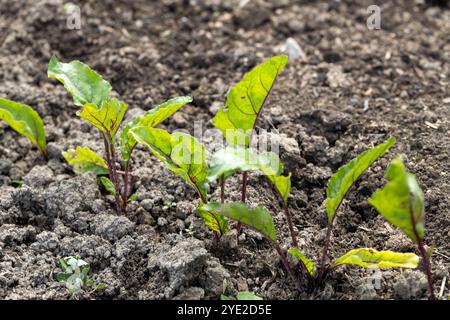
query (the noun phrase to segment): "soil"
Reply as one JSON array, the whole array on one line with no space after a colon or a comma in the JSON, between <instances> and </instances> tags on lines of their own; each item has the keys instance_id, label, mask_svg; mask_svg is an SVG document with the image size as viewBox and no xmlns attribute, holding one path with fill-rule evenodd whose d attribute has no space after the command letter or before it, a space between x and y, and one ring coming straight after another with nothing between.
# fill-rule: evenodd
<instances>
[{"instance_id":1,"label":"soil","mask_svg":"<svg viewBox=\"0 0 450 320\"><path fill-rule=\"evenodd\" d=\"M417 250L411 241L384 220L367 202L369 196L386 182L383 177L388 162L397 154L402 156L411 172L416 174L426 196L427 245L436 247L432 260L435 286L439 289L445 278L444 299L449 295L450 240L450 86L450 10L422 1L393 1L382 3L381 30L369 30L366 25L367 7L377 1L264 1L256 0L240 8L238 0L74 1L81 8L82 30L68 30L63 0L0 0L0 96L32 105L43 117L46 127L50 158L46 163L28 140L0 122L0 299L217 299L222 291L233 296L237 291L250 290L267 299L426 299L426 280L421 270L382 270L379 286L370 287L371 275L366 269L344 267L333 272L323 287L311 293L292 284L276 254L261 236L247 229L238 237L234 231L217 242L195 213L195 192L142 148L137 149L135 164L137 202L132 203L126 216L115 211L113 201L90 174L76 176L62 158L61 151L80 145L101 151L98 133L75 115L77 108L63 87L46 76L47 63L53 52L63 61L79 59L101 73L113 86L115 94L129 104L129 117L175 96L191 95L195 101L161 126L170 131L181 128L193 131L193 120L203 120L204 128L212 128L211 120L218 106L224 103L228 88L254 66L268 57L278 54L288 38L293 38L302 48L305 57L290 60L277 82L261 119L260 128L277 128L280 133L281 155L287 169L292 172L292 194L289 203L299 235L301 250L318 262L325 236L326 218L324 207L326 183L332 172L361 152L393 135L398 139L392 153L377 162L360 180L348 195L338 215L333 234L330 256L335 258L353 248L367 246L404 252ZM58 258L77 254L91 264L93 278L105 284L106 289L92 294L80 293L72 297L55 276L60 270ZM274 213L279 239L286 249L289 245L289 234L280 206L261 177L251 173L248 193L249 203L266 205ZM226 182L228 199L239 199L239 176ZM213 185L210 198L218 199L217 186Z\"/></svg>"}]
</instances>

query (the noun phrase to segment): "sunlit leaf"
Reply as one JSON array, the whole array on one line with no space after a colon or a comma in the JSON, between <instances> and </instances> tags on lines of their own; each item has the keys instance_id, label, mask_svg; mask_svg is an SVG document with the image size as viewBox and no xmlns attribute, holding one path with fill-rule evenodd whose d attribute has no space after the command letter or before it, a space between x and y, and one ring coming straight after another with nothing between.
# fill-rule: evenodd
<instances>
[{"instance_id":1,"label":"sunlit leaf","mask_svg":"<svg viewBox=\"0 0 450 320\"><path fill-rule=\"evenodd\" d=\"M283 167L279 159L278 155L272 152L263 152L259 153L254 150L235 145L229 145L213 154L210 165L210 169L208 177L208 181L212 182L218 179L223 175L225 179L239 171L261 171L272 182L285 202L287 202L287 198L290 192L290 179L291 175L286 176L282 176Z\"/></svg>"},{"instance_id":2,"label":"sunlit leaf","mask_svg":"<svg viewBox=\"0 0 450 320\"><path fill-rule=\"evenodd\" d=\"M267 175L268 179L272 182L282 198L286 205L287 203L291 188L291 174L290 172L288 176L276 175Z\"/></svg>"},{"instance_id":3,"label":"sunlit leaf","mask_svg":"<svg viewBox=\"0 0 450 320\"><path fill-rule=\"evenodd\" d=\"M337 210L348 191L358 179L376 160L382 156L394 145L396 140L394 138L390 138L384 143L377 146L370 150L364 152L339 169L329 180L327 188L327 194L326 207L329 225L333 222Z\"/></svg>"},{"instance_id":4,"label":"sunlit leaf","mask_svg":"<svg viewBox=\"0 0 450 320\"><path fill-rule=\"evenodd\" d=\"M306 268L312 278L314 278L315 272L315 267L313 262L309 259L297 248L292 248L288 250L288 253L295 257L297 260L302 262Z\"/></svg>"},{"instance_id":5,"label":"sunlit leaf","mask_svg":"<svg viewBox=\"0 0 450 320\"><path fill-rule=\"evenodd\" d=\"M102 184L107 191L114 196L116 195L116 189L114 185L110 179L104 176L102 176L98 178Z\"/></svg>"},{"instance_id":6,"label":"sunlit leaf","mask_svg":"<svg viewBox=\"0 0 450 320\"><path fill-rule=\"evenodd\" d=\"M281 55L270 58L256 67L244 76L242 80L231 89L228 95L225 108L219 109L213 121L214 126L221 130L227 141L232 144L236 144L248 146L250 141L250 133L253 128L265 101L273 86L278 75L285 66L288 59L286 55Z\"/></svg>"},{"instance_id":7,"label":"sunlit leaf","mask_svg":"<svg viewBox=\"0 0 450 320\"><path fill-rule=\"evenodd\" d=\"M424 202L424 195L416 180L415 176L407 171L404 165L400 159L396 158L391 163L387 171L386 176L390 181L385 187L375 192L369 201L370 204L376 208L379 213L395 226L399 228L410 238L417 243L419 239L423 239L425 232L424 221L425 217Z\"/></svg>"},{"instance_id":8,"label":"sunlit leaf","mask_svg":"<svg viewBox=\"0 0 450 320\"><path fill-rule=\"evenodd\" d=\"M232 300L229 296L222 294L221 293L220 300L229 301L227 300Z\"/></svg>"},{"instance_id":9,"label":"sunlit leaf","mask_svg":"<svg viewBox=\"0 0 450 320\"><path fill-rule=\"evenodd\" d=\"M47 158L47 149L44 126L42 119L34 109L27 105L22 104L6 99L0 98L0 119L4 120L11 128L30 139L30 141L38 147L44 155Z\"/></svg>"},{"instance_id":10,"label":"sunlit leaf","mask_svg":"<svg viewBox=\"0 0 450 320\"><path fill-rule=\"evenodd\" d=\"M369 248L361 248L359 249L354 249L339 258L335 261L334 266L338 266L346 264L349 265L357 265L366 268L392 268L396 267L407 268L417 268L419 263L419 257L413 253L401 253L389 251L379 251Z\"/></svg>"},{"instance_id":11,"label":"sunlit leaf","mask_svg":"<svg viewBox=\"0 0 450 320\"><path fill-rule=\"evenodd\" d=\"M270 212L264 206L259 206L252 208L243 203L224 203L210 202L204 206L203 209L229 218L238 221L259 232L275 242L276 239L275 226Z\"/></svg>"},{"instance_id":12,"label":"sunlit leaf","mask_svg":"<svg viewBox=\"0 0 450 320\"><path fill-rule=\"evenodd\" d=\"M64 157L75 173L80 174L86 172L91 172L97 175L104 175L108 174L108 169L107 165L102 157L87 147L81 147L77 146L75 150L70 149L66 152L62 153Z\"/></svg>"},{"instance_id":13,"label":"sunlit leaf","mask_svg":"<svg viewBox=\"0 0 450 320\"><path fill-rule=\"evenodd\" d=\"M206 199L208 167L205 161L206 158L205 147L193 137L185 133L177 132L170 134L164 130L148 127L133 127L130 132L137 141L145 146L157 157L166 164L170 170L180 176L195 188L201 194L204 199Z\"/></svg>"},{"instance_id":14,"label":"sunlit leaf","mask_svg":"<svg viewBox=\"0 0 450 320\"><path fill-rule=\"evenodd\" d=\"M176 97L165 102L155 107L148 111L142 116L134 118L131 122L126 125L121 132L120 138L122 157L124 161L128 161L134 148L136 144L136 140L129 134L129 130L134 127L138 126L151 127L155 127L171 116L181 108L192 101L192 98L187 96L183 96L179 97Z\"/></svg>"},{"instance_id":15,"label":"sunlit leaf","mask_svg":"<svg viewBox=\"0 0 450 320\"><path fill-rule=\"evenodd\" d=\"M79 61L73 61L69 63L65 63L59 62L57 58L53 54L48 66L48 76L51 78L55 78L60 81L71 94L72 94L75 105L82 106L86 104L94 104L98 109L109 96L111 89L111 85L106 81L97 73L85 64Z\"/></svg>"},{"instance_id":16,"label":"sunlit leaf","mask_svg":"<svg viewBox=\"0 0 450 320\"><path fill-rule=\"evenodd\" d=\"M210 170L208 177L208 181L216 181L222 174L226 178L239 171L260 171L266 175L279 175L283 169L278 156L275 153L271 152L258 153L251 149L230 145L218 151L211 157Z\"/></svg>"},{"instance_id":17,"label":"sunlit leaf","mask_svg":"<svg viewBox=\"0 0 450 320\"><path fill-rule=\"evenodd\" d=\"M181 97L176 97L169 100L155 107L144 113L140 121L140 125L147 127L155 127L171 116L181 108L192 101L192 98L188 96L179 96Z\"/></svg>"},{"instance_id":18,"label":"sunlit leaf","mask_svg":"<svg viewBox=\"0 0 450 320\"><path fill-rule=\"evenodd\" d=\"M215 232L219 235L223 235L224 234L230 230L230 227L228 223L228 219L224 216L218 214L213 211L209 211L204 209L204 205L203 203L198 206L197 210L198 212L202 218L204 224L210 229Z\"/></svg>"},{"instance_id":19,"label":"sunlit leaf","mask_svg":"<svg viewBox=\"0 0 450 320\"><path fill-rule=\"evenodd\" d=\"M105 101L100 108L93 104L84 104L82 111L77 113L80 117L86 120L104 133L108 133L114 139L116 133L122 121L127 108L126 104L115 99L111 99Z\"/></svg>"}]
</instances>

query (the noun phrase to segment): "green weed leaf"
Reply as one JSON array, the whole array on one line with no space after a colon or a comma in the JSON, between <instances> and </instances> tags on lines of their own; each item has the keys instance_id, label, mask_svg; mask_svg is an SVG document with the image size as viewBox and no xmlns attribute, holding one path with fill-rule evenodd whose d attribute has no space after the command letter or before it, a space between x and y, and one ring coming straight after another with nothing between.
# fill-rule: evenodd
<instances>
[{"instance_id":1,"label":"green weed leaf","mask_svg":"<svg viewBox=\"0 0 450 320\"><path fill-rule=\"evenodd\" d=\"M86 120L97 128L104 133L109 134L113 140L116 133L122 121L127 108L126 104L115 99L108 99L102 104L100 108L93 104L88 104L90 103L84 105L82 111L77 113L77 115Z\"/></svg>"},{"instance_id":2,"label":"green weed leaf","mask_svg":"<svg viewBox=\"0 0 450 320\"><path fill-rule=\"evenodd\" d=\"M97 73L85 64L79 61L73 61L69 63L65 63L59 62L55 55L53 55L48 66L48 77L55 78L60 81L73 97L75 105L79 106L83 106L86 104L94 104L98 109L109 96L111 91L111 85L106 81Z\"/></svg>"},{"instance_id":3,"label":"green weed leaf","mask_svg":"<svg viewBox=\"0 0 450 320\"><path fill-rule=\"evenodd\" d=\"M418 184L414 175L408 172L400 158L396 158L391 163L387 171L386 176L390 181L385 187L375 192L370 199L369 203L376 208L379 213L395 226L399 228L410 238L417 243L419 239L417 239L414 229L421 240L425 236L424 218L424 195Z\"/></svg>"},{"instance_id":4,"label":"green weed leaf","mask_svg":"<svg viewBox=\"0 0 450 320\"><path fill-rule=\"evenodd\" d=\"M247 300L263 300L263 299L252 292L244 291L242 291L237 293L236 298L238 300L244 301Z\"/></svg>"},{"instance_id":5,"label":"green weed leaf","mask_svg":"<svg viewBox=\"0 0 450 320\"><path fill-rule=\"evenodd\" d=\"M276 236L274 223L270 213L264 206L259 206L252 208L243 203L238 202L236 203L225 203L225 204L214 202L210 202L202 207L203 209L226 217L240 222L261 233L273 241L276 241Z\"/></svg>"},{"instance_id":6,"label":"green weed leaf","mask_svg":"<svg viewBox=\"0 0 450 320\"><path fill-rule=\"evenodd\" d=\"M396 140L394 138L390 138L384 143L377 146L370 150L364 152L339 169L329 180L327 188L327 194L326 207L329 225L333 222L336 212L345 196L348 191L356 181L376 160L382 156L394 145Z\"/></svg>"},{"instance_id":7,"label":"green weed leaf","mask_svg":"<svg viewBox=\"0 0 450 320\"><path fill-rule=\"evenodd\" d=\"M181 177L195 188L201 196L203 201L206 201L208 167L205 161L206 159L205 147L193 137L184 133L176 132L171 135L164 130L148 127L133 127L130 131L135 140L145 146L158 158L165 163L170 170Z\"/></svg>"},{"instance_id":8,"label":"green weed leaf","mask_svg":"<svg viewBox=\"0 0 450 320\"><path fill-rule=\"evenodd\" d=\"M401 253L389 251L379 251L369 248L362 248L358 249L354 249L337 259L334 264L335 267L346 264L349 265L357 265L366 268L392 268L396 267L407 268L417 268L419 263L419 257L413 253Z\"/></svg>"},{"instance_id":9,"label":"green weed leaf","mask_svg":"<svg viewBox=\"0 0 450 320\"><path fill-rule=\"evenodd\" d=\"M286 55L281 55L270 58L256 67L244 76L242 80L232 88L228 95L225 108L220 108L213 121L214 126L221 130L227 141L232 144L237 144L248 147L250 140L250 133L253 128L265 101L273 86L278 75L285 66L288 59Z\"/></svg>"},{"instance_id":10,"label":"green weed leaf","mask_svg":"<svg viewBox=\"0 0 450 320\"><path fill-rule=\"evenodd\" d=\"M311 277L314 278L315 272L315 267L313 262L309 259L297 248L292 248L288 250L288 253L295 257L297 260L302 262L305 266Z\"/></svg>"},{"instance_id":11,"label":"green weed leaf","mask_svg":"<svg viewBox=\"0 0 450 320\"><path fill-rule=\"evenodd\" d=\"M107 165L102 157L87 147L81 147L77 146L75 150L70 148L67 152L62 153L65 159L72 168L75 173L80 174L86 172L91 172L97 175L104 175L108 174L108 169Z\"/></svg>"},{"instance_id":12,"label":"green weed leaf","mask_svg":"<svg viewBox=\"0 0 450 320\"><path fill-rule=\"evenodd\" d=\"M116 190L114 185L110 179L104 176L102 176L98 178L102 184L107 191L114 196L116 195Z\"/></svg>"},{"instance_id":13,"label":"green weed leaf","mask_svg":"<svg viewBox=\"0 0 450 320\"><path fill-rule=\"evenodd\" d=\"M202 202L197 208L197 210L199 214L202 218L204 224L210 229L215 232L220 236L226 233L230 230L230 226L229 225L228 220L225 216L221 215L218 214L213 211L209 211L204 209L204 205Z\"/></svg>"},{"instance_id":14,"label":"green weed leaf","mask_svg":"<svg viewBox=\"0 0 450 320\"><path fill-rule=\"evenodd\" d=\"M181 108L192 101L192 98L187 96L182 96L180 97L176 97L165 102L157 106L146 112L143 116L134 118L131 122L126 125L121 132L120 139L121 149L122 153L122 157L124 161L128 161L135 146L137 142L129 132L131 128L139 126L148 127L155 127L171 116Z\"/></svg>"},{"instance_id":15,"label":"green weed leaf","mask_svg":"<svg viewBox=\"0 0 450 320\"><path fill-rule=\"evenodd\" d=\"M39 148L46 158L47 156L47 149L44 126L42 119L34 109L27 105L22 104L6 99L0 98L0 119L4 120L11 128L30 139L31 142Z\"/></svg>"}]
</instances>

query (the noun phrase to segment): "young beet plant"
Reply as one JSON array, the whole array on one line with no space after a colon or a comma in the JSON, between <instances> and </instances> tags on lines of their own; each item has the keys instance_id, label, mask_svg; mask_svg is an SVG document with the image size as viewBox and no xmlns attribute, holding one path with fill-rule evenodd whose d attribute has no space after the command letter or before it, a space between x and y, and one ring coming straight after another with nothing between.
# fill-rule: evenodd
<instances>
[{"instance_id":1,"label":"young beet plant","mask_svg":"<svg viewBox=\"0 0 450 320\"><path fill-rule=\"evenodd\" d=\"M10 127L19 133L27 137L32 143L38 147L45 159L48 159L48 154L43 121L37 112L30 106L9 100L0 97L0 119L4 120Z\"/></svg>"},{"instance_id":2,"label":"young beet plant","mask_svg":"<svg viewBox=\"0 0 450 320\"><path fill-rule=\"evenodd\" d=\"M286 56L278 56L270 59L250 71L230 92L224 109L220 109L213 122L225 135L228 146L213 154L209 167L206 162L206 151L204 146L192 136L182 133L170 134L164 130L141 126L134 126L129 132L129 136L145 146L167 165L169 169L183 178L197 191L200 201L197 210L206 225L219 237L230 230L229 219L234 220L262 234L273 246L291 277L295 277L287 258L287 254L277 240L276 231L271 213L264 207L260 205L252 207L245 204L248 173L253 170L264 174L273 185L282 200L293 247L287 252L298 260L300 270L307 278L310 288L318 286L330 271L341 265L356 265L367 268L375 267L382 268L395 267L416 268L420 260L414 253L398 253L390 251L379 251L369 248L354 249L327 265L327 255L331 237L333 223L337 212L346 194L356 181L375 161L386 153L396 143L393 138L374 148L363 153L341 168L329 179L326 206L329 224L323 252L318 269L311 260L301 253L288 205L291 183L291 174L283 175L284 171L277 155L271 152L258 152L250 147L254 128L261 113L261 109L280 71L287 62ZM237 172L243 172L241 202L225 202L225 180ZM208 184L214 181L219 181L221 189L220 202L209 202L207 194Z\"/></svg>"},{"instance_id":3,"label":"young beet plant","mask_svg":"<svg viewBox=\"0 0 450 320\"><path fill-rule=\"evenodd\" d=\"M343 265L354 265L366 268L380 268L380 269L397 267L404 268L417 268L419 261L419 257L413 253L401 253L389 251L379 251L372 248L361 248L353 249L343 255L332 262L327 264L329 247L332 233L332 229L338 210L341 205L343 200L350 189L359 178L374 162L385 154L395 143L395 138L390 138L386 142L379 145L370 150L364 152L339 169L329 180L327 188L327 199L325 204L328 220L328 224L323 251L320 261L319 268L316 268L314 262L306 257L298 248L292 248L287 251L305 265L308 272L307 276L309 287L313 288L321 285L326 278L328 274L336 268Z\"/></svg>"},{"instance_id":4,"label":"young beet plant","mask_svg":"<svg viewBox=\"0 0 450 320\"><path fill-rule=\"evenodd\" d=\"M423 242L425 234L425 221L424 198L423 193L417 182L415 176L407 171L402 161L398 157L391 162L386 173L386 177L390 182L383 188L375 192L368 202L377 209L379 213L385 217L389 222L403 231L417 246L423 261L423 265L428 283L428 288L430 299L434 300L435 298L431 266L428 253L426 251Z\"/></svg>"},{"instance_id":5,"label":"young beet plant","mask_svg":"<svg viewBox=\"0 0 450 320\"><path fill-rule=\"evenodd\" d=\"M115 197L116 206L119 211L126 212L127 204L131 199L132 185L132 175L131 170L132 154L137 142L132 136L128 134L131 128L136 126L155 127L181 108L193 100L189 97L178 97L170 100L148 111L141 116L135 118L121 130L120 137L118 133L128 107L125 103L110 97L112 86L87 65L79 61L73 61L69 63L60 63L54 55L48 64L48 77L58 79L72 95L74 104L82 108L76 114L87 121L99 130L104 146L104 153L103 157L87 147L78 147L62 154L76 173L92 172L98 175L100 182L104 185L105 189ZM120 145L120 161L117 145Z\"/></svg>"}]
</instances>

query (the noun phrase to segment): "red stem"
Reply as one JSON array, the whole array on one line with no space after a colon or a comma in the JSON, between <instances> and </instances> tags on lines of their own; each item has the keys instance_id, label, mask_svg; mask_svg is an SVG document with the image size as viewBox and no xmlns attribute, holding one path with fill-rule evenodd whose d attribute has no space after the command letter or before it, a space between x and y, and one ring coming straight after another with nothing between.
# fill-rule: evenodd
<instances>
[{"instance_id":1,"label":"red stem","mask_svg":"<svg viewBox=\"0 0 450 320\"><path fill-rule=\"evenodd\" d=\"M319 272L318 276L318 280L319 284L321 283L324 271L329 246L331 237L332 226L332 222L328 224L327 229L326 237L321 259Z\"/></svg>"},{"instance_id":2,"label":"red stem","mask_svg":"<svg viewBox=\"0 0 450 320\"><path fill-rule=\"evenodd\" d=\"M419 251L422 257L423 261L428 284L428 288L430 300L436 300L434 292L434 288L432 276L431 266L429 258L424 246L422 239L419 235L416 226L416 222L414 212L414 195L410 193L409 205L409 209L413 232L417 242Z\"/></svg>"},{"instance_id":3,"label":"red stem","mask_svg":"<svg viewBox=\"0 0 450 320\"><path fill-rule=\"evenodd\" d=\"M292 219L292 215L291 215L287 204L283 201L283 205L285 214L287 219L290 232L291 236L292 242L293 247L297 248L298 246L298 241L295 232Z\"/></svg>"},{"instance_id":4,"label":"red stem","mask_svg":"<svg viewBox=\"0 0 450 320\"><path fill-rule=\"evenodd\" d=\"M128 201L129 183L130 163L131 160L127 160L125 165L124 182L124 192L122 196L123 207L123 211L126 212L127 205Z\"/></svg>"},{"instance_id":5,"label":"red stem","mask_svg":"<svg viewBox=\"0 0 450 320\"><path fill-rule=\"evenodd\" d=\"M220 199L222 204L224 203L225 199L225 193L224 195L225 189L224 191L225 187L225 179L224 175L221 175L220 180Z\"/></svg>"},{"instance_id":6,"label":"red stem","mask_svg":"<svg viewBox=\"0 0 450 320\"><path fill-rule=\"evenodd\" d=\"M274 241L272 241L273 246L277 252L281 259L286 269L290 275L291 276L293 277L293 274L292 269L291 269L286 257L283 252L283 251L279 245L279 244Z\"/></svg>"},{"instance_id":7,"label":"red stem","mask_svg":"<svg viewBox=\"0 0 450 320\"><path fill-rule=\"evenodd\" d=\"M248 180L248 172L243 172L242 179L242 186L241 201L242 203L246 203L246 196ZM238 222L236 228L238 232L239 234L240 232L242 227L242 223L240 222Z\"/></svg>"},{"instance_id":8,"label":"red stem","mask_svg":"<svg viewBox=\"0 0 450 320\"><path fill-rule=\"evenodd\" d=\"M118 183L117 175L115 165L115 155L113 147L111 142L109 136L103 134L104 141L105 147L105 152L106 160L108 167L110 175L110 177L115 187L116 191L115 197L116 205L118 211L122 211L122 207L120 197L120 187Z\"/></svg>"}]
</instances>

